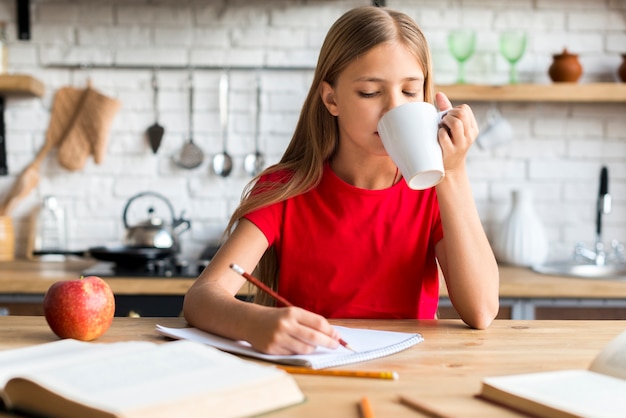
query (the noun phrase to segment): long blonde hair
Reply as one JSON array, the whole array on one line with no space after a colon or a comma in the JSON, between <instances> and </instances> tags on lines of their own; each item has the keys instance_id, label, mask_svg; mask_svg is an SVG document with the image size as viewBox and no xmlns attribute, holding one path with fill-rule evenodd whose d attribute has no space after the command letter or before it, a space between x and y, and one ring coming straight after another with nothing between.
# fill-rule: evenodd
<instances>
[{"instance_id":1,"label":"long blonde hair","mask_svg":"<svg viewBox=\"0 0 626 418\"><path fill-rule=\"evenodd\" d=\"M226 235L230 234L240 218L255 210L306 192L316 187L321 180L325 162L331 159L337 148L339 138L336 118L328 112L320 96L320 89L324 81L333 86L341 72L352 62L379 44L393 41L402 43L413 53L424 73L424 101L433 102L434 96L431 59L427 40L413 19L403 13L389 9L370 6L366 6L350 10L340 17L331 27L321 48L311 87L302 108L292 139L281 159L277 164L269 167L251 181L244 190L241 204L234 212L226 229ZM255 271L256 275L273 288L277 287L277 265L273 248L271 247L265 253ZM289 180L273 184L263 183L262 190L259 186L251 193L258 177L281 171L289 173ZM256 301L265 305L269 303L264 293Z\"/></svg>"}]
</instances>

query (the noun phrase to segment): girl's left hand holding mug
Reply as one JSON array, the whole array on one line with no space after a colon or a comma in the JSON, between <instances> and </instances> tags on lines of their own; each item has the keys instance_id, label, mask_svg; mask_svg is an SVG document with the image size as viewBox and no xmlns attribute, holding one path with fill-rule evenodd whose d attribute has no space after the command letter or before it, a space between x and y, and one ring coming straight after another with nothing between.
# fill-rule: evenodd
<instances>
[{"instance_id":1,"label":"girl's left hand holding mug","mask_svg":"<svg viewBox=\"0 0 626 418\"><path fill-rule=\"evenodd\" d=\"M443 127L438 130L438 139L443 152L444 167L447 176L449 172L464 168L465 158L470 147L478 135L478 129L476 120L470 107L465 104L453 107L450 101L444 93L440 92L436 94L436 105L439 111L450 109L442 120Z\"/></svg>"}]
</instances>

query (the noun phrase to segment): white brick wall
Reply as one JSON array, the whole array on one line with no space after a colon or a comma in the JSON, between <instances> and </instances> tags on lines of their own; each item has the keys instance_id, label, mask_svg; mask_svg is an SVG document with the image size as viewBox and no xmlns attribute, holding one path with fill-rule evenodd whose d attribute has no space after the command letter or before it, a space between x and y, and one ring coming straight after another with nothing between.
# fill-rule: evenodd
<instances>
[{"instance_id":1,"label":"white brick wall","mask_svg":"<svg viewBox=\"0 0 626 418\"><path fill-rule=\"evenodd\" d=\"M0 0L0 20L8 21L11 71L33 74L47 85L44 99L8 97L6 115L9 176L0 177L0 199L43 144L55 91L65 85L84 86L88 77L96 88L124 103L113 124L106 161L99 167L90 161L82 172L69 173L58 166L54 151L43 164L40 185L15 211L19 253L23 254L26 238L26 216L45 194L56 194L68 213L71 245L75 250L123 239L122 211L129 198L144 190L157 190L170 198L178 216L183 209L193 219L193 229L182 236L184 254L195 257L207 242L218 238L248 179L241 166L244 156L253 150L255 71L233 69L231 76L231 108L228 149L235 159L235 173L225 180L210 174L209 159L221 149L218 103L219 70L200 69L193 73L195 90L193 139L207 154L203 166L193 170L181 170L171 162L187 139L187 66L262 66L312 67L327 29L347 8L370 3L364 0L314 1L278 0L250 1L133 0L31 0L32 40L17 41L13 0ZM488 108L495 104L516 130L514 142L490 150L472 149L467 164L481 217L490 235L509 210L511 190L520 186L533 188L536 209L548 230L554 254L569 253L576 241L594 240L595 203L600 165L609 165L613 212L605 218L605 239L626 239L626 104L471 103L480 125L484 125ZM622 0L480 0L460 2L389 0L387 5L405 11L420 23L432 46L436 79L441 84L455 81L457 65L446 49L449 29L465 25L477 30L479 48L467 64L467 80L476 83L504 83L508 76L508 65L498 53L498 31L515 26L529 31L528 49L518 66L522 82L548 83L547 71L553 56L565 47L578 54L585 71L581 82L616 80L615 72L626 49L626 2ZM310 69L263 71L261 147L269 163L277 161L288 143L311 79ZM150 66L180 66L180 70L163 69L158 72L160 121L167 131L157 155L152 154L143 134L153 120ZM141 69L99 68L112 65L145 67ZM90 69L63 68L90 64L99 67Z\"/></svg>"}]
</instances>

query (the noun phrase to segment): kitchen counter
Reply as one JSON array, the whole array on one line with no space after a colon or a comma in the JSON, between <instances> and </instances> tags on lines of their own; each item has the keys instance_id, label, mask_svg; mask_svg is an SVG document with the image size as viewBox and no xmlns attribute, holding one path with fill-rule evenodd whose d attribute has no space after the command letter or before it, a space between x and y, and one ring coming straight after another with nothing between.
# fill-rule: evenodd
<instances>
[{"instance_id":1,"label":"kitchen counter","mask_svg":"<svg viewBox=\"0 0 626 418\"><path fill-rule=\"evenodd\" d=\"M527 268L500 266L500 294L502 310L506 317L517 319L534 319L538 307L583 308L594 310L601 308L618 309L617 317L626 319L626 281L602 279L582 279L538 274ZM0 303L26 301L39 302L51 284L57 281L78 278L81 272L92 265L94 261L77 259L64 262L37 262L25 260L18 260L10 262L0 262ZM166 277L160 278L114 277L104 278L111 287L115 295L121 299L125 296L131 297L176 298L181 303L182 297L193 282L193 278ZM445 285L441 286L441 305L443 310L450 307ZM588 319L602 319L594 316Z\"/></svg>"},{"instance_id":2,"label":"kitchen counter","mask_svg":"<svg viewBox=\"0 0 626 418\"><path fill-rule=\"evenodd\" d=\"M41 262L25 260L18 260L9 262L0 262L0 294L12 293L27 294L44 294L52 283L57 281L74 279L79 278L82 271L94 265L96 261L84 260L71 260L63 262ZM160 278L128 277L117 277L113 278L102 278L109 284L116 295L184 295L193 282L193 278L164 277Z\"/></svg>"},{"instance_id":3,"label":"kitchen counter","mask_svg":"<svg viewBox=\"0 0 626 418\"><path fill-rule=\"evenodd\" d=\"M626 299L626 281L615 280L587 279L543 275L526 268L507 266L500 266L500 296L504 298L589 298ZM0 262L0 293L43 294L53 282L78 278L81 272L96 262L85 260L74 260L63 262L37 262L25 260L18 260L10 262ZM116 278L105 278L116 294L151 294L184 295L190 285L194 282L193 278L166 277L160 278L114 277ZM441 295L447 297L447 292L442 282Z\"/></svg>"}]
</instances>

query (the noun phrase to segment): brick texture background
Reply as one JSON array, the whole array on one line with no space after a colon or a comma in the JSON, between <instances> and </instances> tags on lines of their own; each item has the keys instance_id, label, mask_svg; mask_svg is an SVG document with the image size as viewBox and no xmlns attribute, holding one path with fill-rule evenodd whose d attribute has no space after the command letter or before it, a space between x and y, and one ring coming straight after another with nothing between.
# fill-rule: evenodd
<instances>
[{"instance_id":1,"label":"brick texture background","mask_svg":"<svg viewBox=\"0 0 626 418\"><path fill-rule=\"evenodd\" d=\"M305 95L323 38L331 23L348 8L370 3L366 1L280 0L250 1L132 0L31 0L32 39L24 42L16 38L15 0L0 0L0 19L7 22L10 71L31 74L45 83L46 91L44 98L7 97L6 120L9 175L0 178L0 198L4 197L15 180L43 144L55 91L66 85L83 87L89 78L96 89L121 101L122 107L113 123L106 160L99 166L90 161L81 172L68 172L59 166L54 152L43 163L40 185L13 212L18 238L18 256L23 255L27 233L27 216L46 194L56 195L67 213L71 249L122 241L125 231L120 217L127 201L141 191L156 190L171 199L177 215L182 211L193 220L192 230L181 235L184 254L194 258L207 243L218 238L248 179L243 169L243 157L254 149L255 67L282 67L260 71L262 82L260 144L269 164L277 160L287 145ZM592 242L595 237L594 218L600 166L608 165L614 211L605 217L605 239L626 239L626 104L480 103L471 103L480 125L484 127L488 110L495 105L515 129L514 141L485 151L476 146L470 152L468 166L476 200L485 227L491 236L511 207L511 190L525 186L533 191L535 207L548 232L553 256L570 253L576 241ZM522 82L549 83L547 72L553 56L565 47L579 55L584 72L581 82L617 82L616 71L626 50L626 0L389 0L386 5L407 12L422 26L432 47L436 83L445 84L455 81L457 65L447 50L446 34L455 27L471 27L477 31L477 51L467 64L467 78L470 83L506 83L509 64L498 54L498 33L507 28L522 28L528 32L528 48L518 67ZM222 66L231 68L229 136L228 149L235 159L234 173L226 179L211 174L208 161L221 150L218 103L218 86ZM193 139L205 152L205 161L198 169L183 170L171 162L187 139L187 83L190 67L196 67L192 75L195 89ZM166 131L159 153L153 155L143 134L154 121L151 82L153 68L158 68L160 122Z\"/></svg>"}]
</instances>

